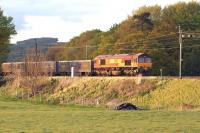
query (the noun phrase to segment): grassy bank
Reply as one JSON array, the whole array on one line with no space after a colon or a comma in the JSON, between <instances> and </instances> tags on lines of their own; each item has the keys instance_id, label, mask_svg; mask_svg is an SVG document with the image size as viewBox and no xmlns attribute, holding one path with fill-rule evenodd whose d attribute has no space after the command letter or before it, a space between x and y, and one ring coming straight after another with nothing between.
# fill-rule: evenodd
<instances>
[{"instance_id":1,"label":"grassy bank","mask_svg":"<svg viewBox=\"0 0 200 133\"><path fill-rule=\"evenodd\" d=\"M52 95L49 98L49 100L59 100L60 102L67 103L73 102L77 103L92 104L96 104L98 103L102 105L115 104L121 102L130 101L132 97L137 96L144 95L155 89L155 86L154 81L146 80L143 81L142 84L137 84L136 80L133 78L109 78L103 77L105 78L85 78L63 79L59 81L59 84Z\"/></svg>"},{"instance_id":2,"label":"grassy bank","mask_svg":"<svg viewBox=\"0 0 200 133\"><path fill-rule=\"evenodd\" d=\"M40 84L37 89L37 92L31 92L25 80L22 85L18 83L18 86L16 86L16 82L7 84L7 85L1 87L0 92L1 95L14 96L23 99L27 99L34 100L43 101L51 103L70 104L78 103L76 104L94 105L98 104L103 106L107 106L111 107L122 102L131 102L139 106L146 108L160 108L158 109L167 108L173 108L178 109L182 108L187 109L198 109L200 104L200 80L194 79L170 79L162 80L154 78L142 79L135 78L131 77L103 77L73 78L68 78L64 77L51 80L53 79L48 79L44 81L40 81Z\"/></svg>"},{"instance_id":3,"label":"grassy bank","mask_svg":"<svg viewBox=\"0 0 200 133\"><path fill-rule=\"evenodd\" d=\"M133 102L145 106L151 106L151 108L154 108L159 106L162 108L180 107L191 108L199 108L200 102L200 80L192 79L175 79L171 80L166 80L157 82L156 89L147 94L143 96L141 96L133 97L132 103Z\"/></svg>"},{"instance_id":4,"label":"grassy bank","mask_svg":"<svg viewBox=\"0 0 200 133\"><path fill-rule=\"evenodd\" d=\"M0 132L71 132L75 133L82 132L88 133L89 132L106 132L110 133L115 132L124 132L128 133L139 132L146 132L150 133L159 132L192 132L192 133L200 131L200 123L199 119L200 113L198 112L185 112L159 111L115 111L102 108L79 106L62 106L54 105L38 104L34 104L27 102L15 101L7 99L0 98Z\"/></svg>"}]
</instances>

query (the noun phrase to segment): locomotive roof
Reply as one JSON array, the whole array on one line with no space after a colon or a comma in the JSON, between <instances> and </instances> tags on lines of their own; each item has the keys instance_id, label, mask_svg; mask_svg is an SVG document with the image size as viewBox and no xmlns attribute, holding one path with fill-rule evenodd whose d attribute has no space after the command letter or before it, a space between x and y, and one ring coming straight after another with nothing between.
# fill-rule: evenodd
<instances>
[{"instance_id":1,"label":"locomotive roof","mask_svg":"<svg viewBox=\"0 0 200 133\"><path fill-rule=\"evenodd\" d=\"M95 58L128 58L133 57L137 58L138 56L145 55L144 53L139 53L135 54L121 54L107 55L100 55Z\"/></svg>"}]
</instances>

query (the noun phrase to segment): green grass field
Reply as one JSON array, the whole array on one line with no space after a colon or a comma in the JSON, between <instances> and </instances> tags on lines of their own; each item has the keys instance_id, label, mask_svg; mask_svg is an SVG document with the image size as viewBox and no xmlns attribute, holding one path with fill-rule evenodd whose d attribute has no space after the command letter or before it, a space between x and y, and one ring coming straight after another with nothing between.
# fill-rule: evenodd
<instances>
[{"instance_id":1,"label":"green grass field","mask_svg":"<svg viewBox=\"0 0 200 133\"><path fill-rule=\"evenodd\" d=\"M12 100L4 98L0 98L0 132L68 132L72 133L77 132L85 133L94 132L104 133L106 132L110 133L115 132L125 133L130 132L130 133L137 132L153 132L171 132L200 132L200 112L182 112L160 111L115 111L102 108L82 106L61 106L55 105L37 104L31 103Z\"/></svg>"}]
</instances>

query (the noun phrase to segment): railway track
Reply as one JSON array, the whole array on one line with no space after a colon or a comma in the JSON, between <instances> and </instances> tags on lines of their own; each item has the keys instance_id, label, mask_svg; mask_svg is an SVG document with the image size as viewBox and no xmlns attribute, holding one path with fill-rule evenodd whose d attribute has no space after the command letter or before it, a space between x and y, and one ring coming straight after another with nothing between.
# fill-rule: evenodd
<instances>
[{"instance_id":1,"label":"railway track","mask_svg":"<svg viewBox=\"0 0 200 133\"><path fill-rule=\"evenodd\" d=\"M180 79L179 76L161 76L163 77L159 76L74 76L74 78L134 78L132 79L136 78L149 79ZM200 79L200 76L183 76L182 79ZM63 78L72 78L69 76L49 76L49 78L54 78L54 79L58 78L56 79ZM0 80L3 79L3 76L0 76Z\"/></svg>"},{"instance_id":2,"label":"railway track","mask_svg":"<svg viewBox=\"0 0 200 133\"><path fill-rule=\"evenodd\" d=\"M134 78L132 79L136 78L149 79L180 79L179 76L161 76L163 77L159 76L76 76L73 78ZM182 79L200 79L200 76L183 76ZM72 78L69 76L52 76L52 78Z\"/></svg>"}]
</instances>

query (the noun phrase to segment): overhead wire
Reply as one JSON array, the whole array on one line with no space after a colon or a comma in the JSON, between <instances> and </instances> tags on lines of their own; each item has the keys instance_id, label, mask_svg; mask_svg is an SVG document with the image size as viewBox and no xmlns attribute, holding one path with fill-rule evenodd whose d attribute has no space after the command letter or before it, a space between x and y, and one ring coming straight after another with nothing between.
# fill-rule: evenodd
<instances>
[{"instance_id":1,"label":"overhead wire","mask_svg":"<svg viewBox=\"0 0 200 133\"><path fill-rule=\"evenodd\" d=\"M162 35L155 37L148 38L144 39L137 40L125 42L119 42L112 44L106 44L106 46L121 45L133 43L140 43L141 42L142 43L148 41L153 41L151 40L158 38L156 39L164 37L171 35L175 35L178 33L169 33L171 34ZM64 46L60 47L62 46L55 47L53 46L49 48L52 48L50 49L55 48L85 48L86 46L82 46L77 47L76 45L76 47L70 46ZM102 45L93 46L89 45L88 45L87 46L87 47L98 47ZM165 39L166 41L166 38L162 38ZM158 40L160 41L163 39ZM155 39L154 41L156 41Z\"/></svg>"},{"instance_id":2,"label":"overhead wire","mask_svg":"<svg viewBox=\"0 0 200 133\"><path fill-rule=\"evenodd\" d=\"M178 49L181 47L177 46L175 47L170 47L156 48L142 48L143 51L144 50L154 50L157 49L155 50L168 49ZM191 46L184 46L181 48L187 48L200 47L200 45L195 45ZM140 50L141 48L135 49L131 48L133 49L129 48L129 49L124 48L119 49L117 50ZM21 53L14 53L12 54L19 55L27 55L27 54ZM29 55L35 55L33 54L28 54ZM111 49L111 48L110 47L110 49ZM108 50L109 50L109 49L108 48Z\"/></svg>"},{"instance_id":3,"label":"overhead wire","mask_svg":"<svg viewBox=\"0 0 200 133\"><path fill-rule=\"evenodd\" d=\"M108 50L113 50L113 48L109 48L105 46L109 46L124 47L126 48L124 48L120 48L116 50L130 51L137 50L141 50L141 46L140 48L135 48L137 47L139 46L135 46L128 43L137 44L142 44L146 42L150 42L157 41L152 45L156 45L156 46L160 45L164 46L166 47L163 47L159 47L161 48L156 47L152 48L142 48L142 50L160 50L164 49L168 50L172 49L176 49L180 48L179 46L175 46L175 47L170 46L170 48L168 45L162 43L158 43L158 41L164 41L168 39L171 39L171 37L175 37L173 36L177 34L178 33L172 33L168 34L155 37L152 37L144 39L133 41L121 43L119 44L128 44L128 45L115 45L119 43L112 44L102 45L93 46L89 45L88 44L87 48L106 48ZM70 49L83 49L81 48L85 49L86 47L87 46L71 47L73 46L69 47L64 46L60 47L61 46L56 47L53 46L48 48L49 49L58 49L62 48L63 50L63 48ZM183 48L191 48L200 47L200 45L195 45L191 46L183 46ZM174 41L170 41L170 45L172 45L173 43L173 45L178 44L178 40L172 40ZM10 54L19 55L28 55L24 53L22 53L18 52L20 53L12 53ZM163 37L167 37L168 38L163 38ZM132 46L127 46L130 45ZM185 31L184 33L186 33ZM166 46L168 46L167 48ZM125 47L129 47L127 48ZM32 53L31 55L33 55Z\"/></svg>"}]
</instances>

